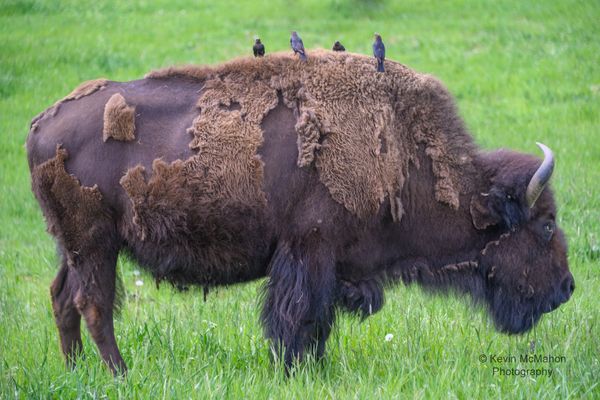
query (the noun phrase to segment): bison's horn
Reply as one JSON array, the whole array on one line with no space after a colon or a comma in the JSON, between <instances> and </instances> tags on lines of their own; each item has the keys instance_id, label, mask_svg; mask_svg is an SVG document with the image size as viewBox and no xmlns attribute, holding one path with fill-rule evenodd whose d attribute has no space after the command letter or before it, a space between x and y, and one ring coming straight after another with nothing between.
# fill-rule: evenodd
<instances>
[{"instance_id":1,"label":"bison's horn","mask_svg":"<svg viewBox=\"0 0 600 400\"><path fill-rule=\"evenodd\" d=\"M541 148L544 153L544 160L531 179L527 187L526 196L527 203L530 208L533 207L536 201L544 189L551 177L554 167L554 155L550 148L543 144L538 142L535 143Z\"/></svg>"}]
</instances>

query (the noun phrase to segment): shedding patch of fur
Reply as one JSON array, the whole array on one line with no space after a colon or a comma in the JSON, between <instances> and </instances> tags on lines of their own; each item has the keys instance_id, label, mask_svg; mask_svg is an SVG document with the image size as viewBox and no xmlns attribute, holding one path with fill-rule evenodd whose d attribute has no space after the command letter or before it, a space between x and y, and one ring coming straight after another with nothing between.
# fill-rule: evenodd
<instances>
[{"instance_id":1,"label":"shedding patch of fur","mask_svg":"<svg viewBox=\"0 0 600 400\"><path fill-rule=\"evenodd\" d=\"M86 81L82 83L77 87L68 95L59 102L64 103L65 101L74 100L80 99L82 97L87 96L95 92L104 88L108 82L108 80L103 78L98 79Z\"/></svg>"},{"instance_id":2,"label":"shedding patch of fur","mask_svg":"<svg viewBox=\"0 0 600 400\"><path fill-rule=\"evenodd\" d=\"M137 229L137 235L143 241L147 239L154 242L160 242L167 239L170 232L175 231L178 227L186 225L186 212L194 201L193 197L174 192L179 186L183 192L185 185L183 174L184 163L179 160L174 162L170 165L157 158L153 163L153 175L146 183L143 166L138 166L131 169L121 178L120 183L130 198L134 214L133 221Z\"/></svg>"},{"instance_id":3,"label":"shedding patch of fur","mask_svg":"<svg viewBox=\"0 0 600 400\"><path fill-rule=\"evenodd\" d=\"M124 238L139 238L137 253L143 255L139 262L152 266L152 271L157 281L167 280L177 285L193 283L208 285L218 282L229 281L233 282L246 279L244 274L257 274L248 262L257 258L256 254L263 252L262 237L248 237L241 222L250 216L251 220L264 221L265 198L257 182L263 180L261 175L254 176L255 181L248 178L248 171L234 165L231 170L223 162L231 159L220 158L225 150L207 147L203 151L185 161L179 160L169 163L159 159L154 160L151 174L147 179L145 169L140 166L129 169L119 182L130 199L131 207L126 218L134 223L125 225ZM263 170L260 161L253 158L254 171L258 174ZM167 253L172 255L166 259L161 256ZM255 153L246 148L246 154ZM202 269L196 268L201 263Z\"/></svg>"},{"instance_id":4,"label":"shedding patch of fur","mask_svg":"<svg viewBox=\"0 0 600 400\"><path fill-rule=\"evenodd\" d=\"M263 164L257 153L262 141L262 131L260 125L264 116L277 105L277 92L260 82L250 85L226 76L207 80L197 104L201 111L187 132L193 136L189 146L197 153L186 160L177 160L169 164L159 159L154 160L151 175L147 181L144 168L140 166L131 169L121 178L120 183L131 200L133 224L136 230L135 235L143 241L160 245L171 243L179 239L183 248L190 237L197 238L200 243L191 243L186 245L201 247L202 260L214 260L214 265L205 265L206 276L203 282L208 282L226 265L236 267L248 257L239 255L239 259L222 259L228 254L233 254L224 247L256 239L239 237L241 230L233 216L237 214L262 214L266 206L266 196L262 190L263 174ZM188 226L203 226L203 232L188 232ZM169 267L165 266L163 271L157 272L160 279L162 272L167 275ZM223 225L223 220L232 220L232 226Z\"/></svg>"},{"instance_id":5,"label":"shedding patch of fur","mask_svg":"<svg viewBox=\"0 0 600 400\"><path fill-rule=\"evenodd\" d=\"M187 131L194 136L189 146L199 153L191 161L195 170L204 172L207 182L211 183L210 193L221 193L225 198L237 201L246 198L255 200L257 204L263 205L267 203L262 190L263 165L257 153L258 149L262 142L262 130L260 125L265 115L277 105L277 92L262 82L258 81L252 84L233 76L215 77L207 81L197 105L201 110L201 114L194 120L192 128ZM239 110L230 105L239 104Z\"/></svg>"},{"instance_id":6,"label":"shedding patch of fur","mask_svg":"<svg viewBox=\"0 0 600 400\"><path fill-rule=\"evenodd\" d=\"M35 167L32 172L32 189L42 207L47 224L48 230L64 247L68 251L66 255L69 266L73 266L73 260L74 256L83 252L86 247L93 246L96 230L90 223L106 219L106 212L102 204L102 196L97 186L91 187L81 186L79 180L66 172L64 162L69 157L66 150L57 145L55 157Z\"/></svg>"},{"instance_id":7,"label":"shedding patch of fur","mask_svg":"<svg viewBox=\"0 0 600 400\"><path fill-rule=\"evenodd\" d=\"M297 163L299 167L304 167L310 165L314 161L316 151L321 148L320 139L321 141L322 134L325 130L320 119L315 114L312 110L304 110L300 116L295 126L295 129L298 134L298 156Z\"/></svg>"},{"instance_id":8,"label":"shedding patch of fur","mask_svg":"<svg viewBox=\"0 0 600 400\"><path fill-rule=\"evenodd\" d=\"M233 77L216 78L206 81L197 105L201 112L187 132L193 136L190 147L198 152L185 161L179 160L169 164L159 159L154 161L152 175L147 184L144 175L144 168L140 166L129 170L120 182L131 199L134 212L133 220L138 229L138 236L143 240L158 241L165 240L174 229L185 225L185 219L190 210L201 208L206 215L219 215L222 210L232 206L251 209L262 208L266 205L266 198L261 188L263 179L263 165L256 151L262 142L262 132L260 125L264 116L277 105L277 95L275 91L260 82L250 85Z\"/></svg>"},{"instance_id":9,"label":"shedding patch of fur","mask_svg":"<svg viewBox=\"0 0 600 400\"><path fill-rule=\"evenodd\" d=\"M298 166L302 168L315 167L323 184L327 187L333 199L361 219L376 214L386 197L390 199L391 215L398 222L404 213L400 197L411 163L419 167L421 158L418 152L419 145L424 145L426 156L431 159L435 180L434 190L436 199L456 209L459 205L459 195L467 186L460 173L471 160L476 150L458 115L451 97L443 86L433 77L417 73L398 63L390 62L385 74L377 73L373 67L371 58L360 55L319 50L310 52L308 63L299 63L289 52L273 54L263 58L242 58L214 67L175 67L149 73L146 78L165 79L174 76L184 76L204 81L206 86L197 105L203 110L190 131L194 136L191 146L208 159L213 154L225 158L225 164L234 169L234 178L241 172L236 168L250 165L253 176L261 167L255 165L250 151L262 140L258 121L277 104L277 93L281 94L284 104L294 110L297 119L295 127L298 135ZM234 101L242 106L239 112L228 108ZM242 183L249 184L247 176ZM234 159L227 155L238 154Z\"/></svg>"},{"instance_id":10,"label":"shedding patch of fur","mask_svg":"<svg viewBox=\"0 0 600 400\"><path fill-rule=\"evenodd\" d=\"M105 142L110 138L120 141L131 141L135 139L135 107L128 105L124 97L120 93L115 93L107 102L105 106L103 121L103 141Z\"/></svg>"},{"instance_id":11,"label":"shedding patch of fur","mask_svg":"<svg viewBox=\"0 0 600 400\"><path fill-rule=\"evenodd\" d=\"M40 122L49 116L56 116L59 111L60 106L65 102L79 99L85 96L87 96L99 90L102 90L107 84L109 80L102 78L98 79L86 81L75 88L72 92L62 99L58 101L53 105L32 119L30 126L30 132L34 132L38 129Z\"/></svg>"}]
</instances>

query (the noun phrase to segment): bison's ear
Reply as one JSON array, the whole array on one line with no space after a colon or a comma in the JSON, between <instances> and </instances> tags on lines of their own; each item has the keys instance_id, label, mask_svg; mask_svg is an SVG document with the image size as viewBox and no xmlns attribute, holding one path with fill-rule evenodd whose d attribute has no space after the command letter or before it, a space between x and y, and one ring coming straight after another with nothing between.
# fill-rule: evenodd
<instances>
[{"instance_id":1,"label":"bison's ear","mask_svg":"<svg viewBox=\"0 0 600 400\"><path fill-rule=\"evenodd\" d=\"M470 211L472 217L472 221L475 228L482 230L500 223L501 219L500 217L490 205L489 193L483 193L475 195L471 198Z\"/></svg>"},{"instance_id":2,"label":"bison's ear","mask_svg":"<svg viewBox=\"0 0 600 400\"><path fill-rule=\"evenodd\" d=\"M517 194L499 186L493 185L488 193L483 193L473 196L471 200L470 211L474 226L478 229L485 229L491 226L497 225L505 229L513 230L528 219L528 208L526 205L523 193Z\"/></svg>"}]
</instances>

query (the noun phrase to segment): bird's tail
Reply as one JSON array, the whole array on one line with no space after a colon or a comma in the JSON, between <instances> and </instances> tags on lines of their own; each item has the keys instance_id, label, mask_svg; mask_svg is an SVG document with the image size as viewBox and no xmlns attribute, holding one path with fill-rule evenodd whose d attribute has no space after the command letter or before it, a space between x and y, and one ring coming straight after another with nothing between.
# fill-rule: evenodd
<instances>
[{"instance_id":1,"label":"bird's tail","mask_svg":"<svg viewBox=\"0 0 600 400\"><path fill-rule=\"evenodd\" d=\"M377 71L380 72L385 72L383 60L379 59L377 61L378 65L377 66Z\"/></svg>"},{"instance_id":2,"label":"bird's tail","mask_svg":"<svg viewBox=\"0 0 600 400\"><path fill-rule=\"evenodd\" d=\"M300 52L298 53L301 60L305 62L307 61L307 57L305 53L306 52Z\"/></svg>"}]
</instances>

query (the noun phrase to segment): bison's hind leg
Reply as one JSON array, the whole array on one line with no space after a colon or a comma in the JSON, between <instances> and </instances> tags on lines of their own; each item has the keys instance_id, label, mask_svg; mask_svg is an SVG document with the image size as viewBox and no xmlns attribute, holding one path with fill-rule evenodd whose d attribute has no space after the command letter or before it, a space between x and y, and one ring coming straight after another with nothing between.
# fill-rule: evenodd
<instances>
[{"instance_id":1,"label":"bison's hind leg","mask_svg":"<svg viewBox=\"0 0 600 400\"><path fill-rule=\"evenodd\" d=\"M62 263L61 268L51 287L51 293L55 317L61 339L62 348L69 363L73 363L74 355L81 350L81 339L79 329L81 316L83 316L102 357L114 373L125 371L126 367L117 347L114 334L113 321L113 306L115 298L116 263L122 240L118 234L115 220L110 208L105 202L97 187L85 187L80 185L79 181L65 170L64 162L67 158L67 151L58 146L55 157L33 168L32 173L32 187L46 218L49 230L56 239L62 255Z\"/></svg>"},{"instance_id":2,"label":"bison's hind leg","mask_svg":"<svg viewBox=\"0 0 600 400\"><path fill-rule=\"evenodd\" d=\"M116 266L119 249L115 247L111 249L106 249L79 259L77 265L81 281L81 288L77 293L74 300L78 310L85 320L88 329L101 354L102 358L114 374L125 373L127 368L118 348L115 338L113 316L116 288Z\"/></svg>"},{"instance_id":3,"label":"bison's hind leg","mask_svg":"<svg viewBox=\"0 0 600 400\"><path fill-rule=\"evenodd\" d=\"M116 298L116 264L119 250L116 244L115 238L108 234L93 247L83 248L76 252L65 251L61 268L51 286L51 295L54 314L61 341L61 347L67 361L68 366L73 367L77 356L82 353L82 344L80 330L80 323L82 315L93 339L96 344L103 359L114 374L126 372L126 366L120 354L114 334L113 313Z\"/></svg>"},{"instance_id":4,"label":"bison's hind leg","mask_svg":"<svg viewBox=\"0 0 600 400\"><path fill-rule=\"evenodd\" d=\"M81 316L83 316L89 331L100 352L103 359L114 374L126 372L126 366L121 356L114 336L113 313L116 290L116 263L119 251L114 235L107 234L93 247L81 248L76 252L64 250L61 268L52 284L50 289L54 314L61 341L61 347L67 361L67 366L74 367L76 357L82 353L82 345L80 329Z\"/></svg>"},{"instance_id":5,"label":"bison's hind leg","mask_svg":"<svg viewBox=\"0 0 600 400\"><path fill-rule=\"evenodd\" d=\"M267 284L261 320L267 337L272 340L277 350L283 352L286 367L290 367L296 359L300 361L307 350L316 352L316 357L321 358L324 353L326 341L330 333L334 319L335 283L335 263L333 253L325 242L315 235L303 241L294 243L285 241L279 243L269 266L269 280Z\"/></svg>"},{"instance_id":6,"label":"bison's hind leg","mask_svg":"<svg viewBox=\"0 0 600 400\"><path fill-rule=\"evenodd\" d=\"M65 259L63 259L61 267L50 288L53 311L60 338L61 348L65 356L68 367L74 367L77 356L82 354L82 345L80 329L81 316L75 304L74 299L79 287L79 279L75 270L68 267Z\"/></svg>"}]
</instances>

